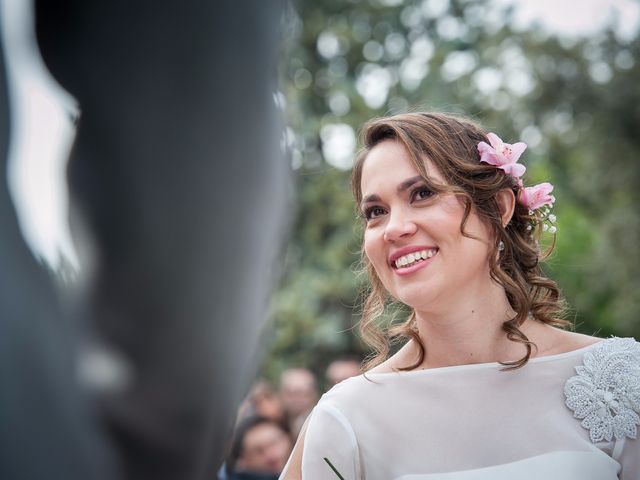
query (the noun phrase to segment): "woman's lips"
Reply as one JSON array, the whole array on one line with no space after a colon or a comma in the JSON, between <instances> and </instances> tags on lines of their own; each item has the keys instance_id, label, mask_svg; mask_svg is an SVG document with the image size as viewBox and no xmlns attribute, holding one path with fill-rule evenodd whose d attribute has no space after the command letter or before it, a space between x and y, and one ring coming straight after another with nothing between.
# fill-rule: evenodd
<instances>
[{"instance_id":1,"label":"woman's lips","mask_svg":"<svg viewBox=\"0 0 640 480\"><path fill-rule=\"evenodd\" d=\"M429 265L433 261L439 250L436 248L430 248L417 251L397 258L392 264L392 268L395 273L402 276L411 274Z\"/></svg>"}]
</instances>

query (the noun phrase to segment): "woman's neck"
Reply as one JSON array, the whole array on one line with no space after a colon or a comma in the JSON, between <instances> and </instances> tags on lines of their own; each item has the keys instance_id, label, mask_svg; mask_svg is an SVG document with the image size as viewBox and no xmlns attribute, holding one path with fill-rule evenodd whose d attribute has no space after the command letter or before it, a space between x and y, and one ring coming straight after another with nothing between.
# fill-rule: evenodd
<instances>
[{"instance_id":1,"label":"woman's neck","mask_svg":"<svg viewBox=\"0 0 640 480\"><path fill-rule=\"evenodd\" d=\"M446 366L516 360L520 358L527 352L524 345L508 340L502 326L504 322L514 317L515 313L511 307L502 288L495 283L480 295L467 296L448 303L446 308L416 312L418 332L427 353L420 368L433 368ZM528 320L520 329L527 330L533 326Z\"/></svg>"}]
</instances>

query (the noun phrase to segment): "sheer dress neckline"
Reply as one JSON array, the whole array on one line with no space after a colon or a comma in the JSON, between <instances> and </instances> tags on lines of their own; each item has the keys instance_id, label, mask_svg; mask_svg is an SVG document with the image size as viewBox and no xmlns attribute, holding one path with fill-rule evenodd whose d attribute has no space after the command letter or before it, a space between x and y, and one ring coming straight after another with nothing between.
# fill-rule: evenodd
<instances>
[{"instance_id":1,"label":"sheer dress neckline","mask_svg":"<svg viewBox=\"0 0 640 480\"><path fill-rule=\"evenodd\" d=\"M467 364L442 367L429 368L407 371L396 370L389 372L364 372L364 377L371 376L379 377L393 375L411 376L416 375L435 374L456 371L470 370L492 368L496 368L500 369L506 366L498 362L486 362L488 363ZM580 355L601 344L605 339L601 340L580 348L561 353L531 358L526 365L540 363L567 358Z\"/></svg>"}]
</instances>

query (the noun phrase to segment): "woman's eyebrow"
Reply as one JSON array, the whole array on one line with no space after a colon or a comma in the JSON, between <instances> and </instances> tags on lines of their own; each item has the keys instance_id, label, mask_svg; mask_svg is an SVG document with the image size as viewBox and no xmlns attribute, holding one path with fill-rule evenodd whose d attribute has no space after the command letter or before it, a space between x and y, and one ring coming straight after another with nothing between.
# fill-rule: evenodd
<instances>
[{"instance_id":1,"label":"woman's eyebrow","mask_svg":"<svg viewBox=\"0 0 640 480\"><path fill-rule=\"evenodd\" d=\"M380 197L376 194L372 194L366 196L362 199L361 204L376 202L380 201Z\"/></svg>"},{"instance_id":2,"label":"woman's eyebrow","mask_svg":"<svg viewBox=\"0 0 640 480\"><path fill-rule=\"evenodd\" d=\"M420 175L418 175L407 179L400 183L397 188L397 192L400 193L408 189L415 184L423 180L423 177ZM363 204L380 201L379 195L375 194L364 196L360 204Z\"/></svg>"},{"instance_id":3,"label":"woman's eyebrow","mask_svg":"<svg viewBox=\"0 0 640 480\"><path fill-rule=\"evenodd\" d=\"M420 174L416 176L412 177L404 181L398 186L397 190L398 194L406 190L415 184L423 180L423 178Z\"/></svg>"}]
</instances>

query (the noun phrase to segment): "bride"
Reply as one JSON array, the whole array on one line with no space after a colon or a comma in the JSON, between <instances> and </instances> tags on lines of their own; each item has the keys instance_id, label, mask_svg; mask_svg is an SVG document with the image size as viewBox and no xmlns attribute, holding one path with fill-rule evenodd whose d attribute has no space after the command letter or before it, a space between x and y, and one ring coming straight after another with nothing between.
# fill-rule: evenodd
<instances>
[{"instance_id":1,"label":"bride","mask_svg":"<svg viewBox=\"0 0 640 480\"><path fill-rule=\"evenodd\" d=\"M364 222L363 259L371 284L361 323L362 336L377 350L363 375L343 381L323 396L307 421L281 479L454 480L521 479L604 480L640 478L640 440L636 440L640 408L640 344L632 339L600 339L563 330L569 323L561 319L563 304L558 287L541 272L538 240L543 229L555 233L551 184L524 186L525 167L517 161L527 146L523 143L508 144L468 120L444 114L414 113L373 120L363 127L364 147L353 169L353 191ZM384 331L376 324L389 298L407 305L411 313L403 324ZM390 342L398 337L407 339L402 348L389 358Z\"/></svg>"}]
</instances>

